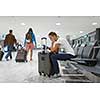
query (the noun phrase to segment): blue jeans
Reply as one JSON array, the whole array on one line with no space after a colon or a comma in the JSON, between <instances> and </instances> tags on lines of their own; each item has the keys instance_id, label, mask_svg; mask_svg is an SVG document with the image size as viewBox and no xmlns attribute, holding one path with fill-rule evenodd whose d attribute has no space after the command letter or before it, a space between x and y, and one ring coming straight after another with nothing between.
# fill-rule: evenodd
<instances>
[{"instance_id":1,"label":"blue jeans","mask_svg":"<svg viewBox=\"0 0 100 100\"><path fill-rule=\"evenodd\" d=\"M52 54L51 53L50 58L52 65L52 70L53 70L52 74L58 74L59 72L59 66L57 60L63 60L61 61L66 60L70 60L70 58L72 58L76 57L70 54Z\"/></svg>"},{"instance_id":2,"label":"blue jeans","mask_svg":"<svg viewBox=\"0 0 100 100\"><path fill-rule=\"evenodd\" d=\"M7 60L8 58L9 56L11 60L12 58L12 54L13 46L12 45L8 45L8 51L6 56L5 57Z\"/></svg>"}]
</instances>

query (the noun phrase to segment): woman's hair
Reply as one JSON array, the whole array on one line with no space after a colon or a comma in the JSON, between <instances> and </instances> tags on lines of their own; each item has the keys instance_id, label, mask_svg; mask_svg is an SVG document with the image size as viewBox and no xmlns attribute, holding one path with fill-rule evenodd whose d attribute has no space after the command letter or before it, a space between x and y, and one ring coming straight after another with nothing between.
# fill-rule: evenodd
<instances>
[{"instance_id":1,"label":"woman's hair","mask_svg":"<svg viewBox=\"0 0 100 100\"><path fill-rule=\"evenodd\" d=\"M33 34L33 32L32 28L29 28L28 32L32 32Z\"/></svg>"},{"instance_id":2,"label":"woman's hair","mask_svg":"<svg viewBox=\"0 0 100 100\"><path fill-rule=\"evenodd\" d=\"M57 34L55 32L51 32L47 35L51 36L49 35L53 36L56 36L57 38Z\"/></svg>"}]
</instances>

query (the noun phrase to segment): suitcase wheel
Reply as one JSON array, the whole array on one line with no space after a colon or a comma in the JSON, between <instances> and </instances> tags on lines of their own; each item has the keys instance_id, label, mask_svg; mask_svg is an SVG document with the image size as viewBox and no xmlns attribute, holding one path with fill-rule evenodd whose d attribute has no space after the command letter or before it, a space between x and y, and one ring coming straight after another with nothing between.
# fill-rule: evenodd
<instances>
[{"instance_id":1,"label":"suitcase wheel","mask_svg":"<svg viewBox=\"0 0 100 100\"><path fill-rule=\"evenodd\" d=\"M42 74L40 71L39 73L40 77Z\"/></svg>"},{"instance_id":2,"label":"suitcase wheel","mask_svg":"<svg viewBox=\"0 0 100 100\"><path fill-rule=\"evenodd\" d=\"M46 76L45 72L43 75L44 76Z\"/></svg>"},{"instance_id":3,"label":"suitcase wheel","mask_svg":"<svg viewBox=\"0 0 100 100\"><path fill-rule=\"evenodd\" d=\"M27 59L26 62L28 62Z\"/></svg>"},{"instance_id":4,"label":"suitcase wheel","mask_svg":"<svg viewBox=\"0 0 100 100\"><path fill-rule=\"evenodd\" d=\"M50 79L50 74L48 76Z\"/></svg>"},{"instance_id":5,"label":"suitcase wheel","mask_svg":"<svg viewBox=\"0 0 100 100\"><path fill-rule=\"evenodd\" d=\"M40 77L42 74L45 78L46 75L50 78L51 75L50 74L46 74L43 72L39 72Z\"/></svg>"}]
</instances>

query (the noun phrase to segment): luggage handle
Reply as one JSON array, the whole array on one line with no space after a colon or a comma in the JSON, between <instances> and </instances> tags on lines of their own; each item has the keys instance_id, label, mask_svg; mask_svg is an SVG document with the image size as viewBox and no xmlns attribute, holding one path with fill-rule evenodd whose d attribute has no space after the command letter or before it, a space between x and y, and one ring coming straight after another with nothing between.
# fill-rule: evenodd
<instances>
[{"instance_id":1,"label":"luggage handle","mask_svg":"<svg viewBox=\"0 0 100 100\"><path fill-rule=\"evenodd\" d=\"M45 39L46 40L48 39L46 37L42 37L41 40Z\"/></svg>"}]
</instances>

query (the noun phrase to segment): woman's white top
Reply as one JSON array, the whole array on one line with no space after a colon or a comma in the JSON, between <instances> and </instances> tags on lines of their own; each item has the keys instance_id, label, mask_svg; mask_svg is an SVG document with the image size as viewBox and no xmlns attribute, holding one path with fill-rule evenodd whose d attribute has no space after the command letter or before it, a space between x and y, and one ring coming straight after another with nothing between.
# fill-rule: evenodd
<instances>
[{"instance_id":1,"label":"woman's white top","mask_svg":"<svg viewBox=\"0 0 100 100\"><path fill-rule=\"evenodd\" d=\"M58 38L58 40L54 42L53 46L54 48L56 44L59 44L60 45L60 49L59 47L60 51L63 50L64 50L65 53L70 54L74 56L75 56L74 50L73 49L67 40L62 38Z\"/></svg>"}]
</instances>

